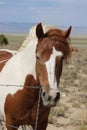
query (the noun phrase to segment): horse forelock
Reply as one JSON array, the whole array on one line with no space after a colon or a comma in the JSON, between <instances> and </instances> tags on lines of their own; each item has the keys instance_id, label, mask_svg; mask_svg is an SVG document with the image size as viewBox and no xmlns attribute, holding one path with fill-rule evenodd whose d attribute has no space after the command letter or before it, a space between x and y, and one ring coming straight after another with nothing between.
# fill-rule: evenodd
<instances>
[{"instance_id":1,"label":"horse forelock","mask_svg":"<svg viewBox=\"0 0 87 130\"><path fill-rule=\"evenodd\" d=\"M71 55L70 42L70 38L67 38L67 39L62 35L62 31L58 29L51 29L43 35L39 40L39 42L45 38L47 38L55 43L55 41L57 45L56 48L57 50L62 52L64 55L65 60L66 59ZM45 44L45 43L44 42L44 44Z\"/></svg>"}]
</instances>

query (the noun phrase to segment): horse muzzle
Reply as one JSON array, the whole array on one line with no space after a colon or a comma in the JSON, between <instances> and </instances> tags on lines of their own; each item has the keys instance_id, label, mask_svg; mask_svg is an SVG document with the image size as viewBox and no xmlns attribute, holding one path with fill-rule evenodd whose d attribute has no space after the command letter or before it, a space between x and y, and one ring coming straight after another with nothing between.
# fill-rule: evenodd
<instances>
[{"instance_id":1,"label":"horse muzzle","mask_svg":"<svg viewBox=\"0 0 87 130\"><path fill-rule=\"evenodd\" d=\"M52 107L56 106L56 105L58 102L60 98L60 92L53 90L52 90L48 92L42 92L42 97L43 105L48 107Z\"/></svg>"}]
</instances>

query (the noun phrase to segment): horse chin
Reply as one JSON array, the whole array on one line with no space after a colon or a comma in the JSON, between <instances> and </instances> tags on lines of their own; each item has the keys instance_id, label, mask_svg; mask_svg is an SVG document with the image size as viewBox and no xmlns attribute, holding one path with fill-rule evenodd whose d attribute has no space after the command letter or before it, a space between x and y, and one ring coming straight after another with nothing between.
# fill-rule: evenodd
<instances>
[{"instance_id":1,"label":"horse chin","mask_svg":"<svg viewBox=\"0 0 87 130\"><path fill-rule=\"evenodd\" d=\"M55 107L56 105L56 104L44 103L42 104L46 107L50 107L48 108L52 107Z\"/></svg>"},{"instance_id":2,"label":"horse chin","mask_svg":"<svg viewBox=\"0 0 87 130\"><path fill-rule=\"evenodd\" d=\"M57 102L53 101L44 101L44 99L42 99L43 103L44 106L47 107L55 107L57 104Z\"/></svg>"}]
</instances>

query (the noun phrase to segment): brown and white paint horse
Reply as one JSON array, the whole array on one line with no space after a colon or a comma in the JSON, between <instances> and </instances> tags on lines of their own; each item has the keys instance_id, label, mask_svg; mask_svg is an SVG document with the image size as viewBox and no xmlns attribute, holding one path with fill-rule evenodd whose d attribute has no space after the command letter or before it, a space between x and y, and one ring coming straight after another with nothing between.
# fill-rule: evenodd
<instances>
[{"instance_id":1,"label":"brown and white paint horse","mask_svg":"<svg viewBox=\"0 0 87 130\"><path fill-rule=\"evenodd\" d=\"M0 84L13 85L23 85L24 87L3 86L0 86L0 118L6 122L7 126L7 130L14 130L18 128L21 125L31 125L34 129L35 125L36 113L37 112L38 98L39 89L28 88L25 86L41 86L42 90L41 98L40 107L37 130L46 130L48 122L48 118L50 110L51 107L56 106L56 105L60 98L59 85L60 78L62 71L63 64L63 60L68 58L70 56L71 52L70 46L68 42L68 38L70 34L71 30L71 26L65 31L57 29L50 29L48 32L44 33L41 23L36 26L36 33L37 39L35 38L31 39L27 45L23 50L19 52L11 58L10 59L6 64L2 70L0 74ZM16 128L10 127L9 125L14 125L12 126L18 127Z\"/></svg>"}]
</instances>

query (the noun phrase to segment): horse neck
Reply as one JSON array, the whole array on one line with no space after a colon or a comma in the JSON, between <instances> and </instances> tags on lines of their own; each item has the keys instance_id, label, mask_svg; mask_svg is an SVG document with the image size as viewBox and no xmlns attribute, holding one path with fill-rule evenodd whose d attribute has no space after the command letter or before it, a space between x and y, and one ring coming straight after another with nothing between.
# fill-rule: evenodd
<instances>
[{"instance_id":1,"label":"horse neck","mask_svg":"<svg viewBox=\"0 0 87 130\"><path fill-rule=\"evenodd\" d=\"M37 42L37 39L33 39L29 40L23 51L24 51L24 53L28 55L32 53L35 54Z\"/></svg>"}]
</instances>

